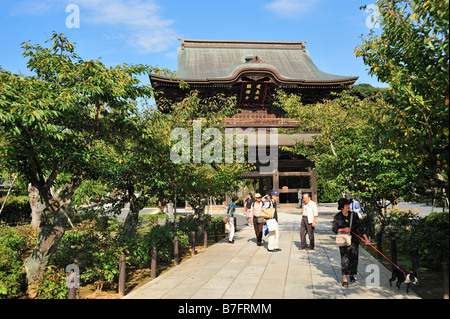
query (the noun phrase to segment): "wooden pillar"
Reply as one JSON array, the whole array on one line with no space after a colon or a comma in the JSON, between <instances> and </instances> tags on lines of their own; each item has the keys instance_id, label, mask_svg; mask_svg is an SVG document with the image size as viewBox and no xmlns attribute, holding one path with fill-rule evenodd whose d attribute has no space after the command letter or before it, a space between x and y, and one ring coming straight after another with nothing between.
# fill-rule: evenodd
<instances>
[{"instance_id":1,"label":"wooden pillar","mask_svg":"<svg viewBox=\"0 0 450 319\"><path fill-rule=\"evenodd\" d=\"M264 178L265 192L265 194L270 194L270 193L272 190L270 186L271 182L270 180L271 178L272 177L268 176Z\"/></svg>"},{"instance_id":2,"label":"wooden pillar","mask_svg":"<svg viewBox=\"0 0 450 319\"><path fill-rule=\"evenodd\" d=\"M311 199L316 203L318 203L317 198L317 173L315 169L311 170L311 190L312 194Z\"/></svg>"},{"instance_id":3,"label":"wooden pillar","mask_svg":"<svg viewBox=\"0 0 450 319\"><path fill-rule=\"evenodd\" d=\"M276 169L272 175L272 180L273 190L278 191L276 192L280 192L279 187L279 173L278 168L277 171Z\"/></svg>"}]
</instances>

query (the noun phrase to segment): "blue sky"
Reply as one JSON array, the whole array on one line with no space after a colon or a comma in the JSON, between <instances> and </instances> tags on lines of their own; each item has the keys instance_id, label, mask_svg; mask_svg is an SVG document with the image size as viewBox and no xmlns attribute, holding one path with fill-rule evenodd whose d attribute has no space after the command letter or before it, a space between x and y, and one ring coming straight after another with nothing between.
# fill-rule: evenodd
<instances>
[{"instance_id":1,"label":"blue sky","mask_svg":"<svg viewBox=\"0 0 450 319\"><path fill-rule=\"evenodd\" d=\"M125 63L143 63L176 71L177 65L176 51L181 42L176 38L201 39L292 41L307 41L306 46L317 66L324 72L348 76L360 76L356 84L367 83L379 87L387 87L368 75L362 60L353 54L354 50L361 42L361 36L367 36L370 30L365 21L371 13L359 9L360 6L375 3L376 0L229 0L223 1L213 0L89 0L0 0L0 67L15 73L29 74L19 43L28 41L41 44L50 37L53 31L65 33L71 43L76 43L76 52L85 60L101 58L102 62L108 66ZM69 4L75 4L79 9L79 27L69 28L65 21L74 11L65 12Z\"/></svg>"}]
</instances>

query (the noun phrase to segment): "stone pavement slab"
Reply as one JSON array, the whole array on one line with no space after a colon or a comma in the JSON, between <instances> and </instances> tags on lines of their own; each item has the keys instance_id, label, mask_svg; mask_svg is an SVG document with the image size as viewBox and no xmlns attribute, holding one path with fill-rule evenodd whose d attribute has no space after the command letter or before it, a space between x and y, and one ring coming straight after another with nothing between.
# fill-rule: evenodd
<instances>
[{"instance_id":1,"label":"stone pavement slab","mask_svg":"<svg viewBox=\"0 0 450 319\"><path fill-rule=\"evenodd\" d=\"M412 290L407 295L405 284L399 289L389 286L390 271L360 247L357 281L349 284L348 289L341 286L342 280L339 249L334 242L334 235L331 231L332 216L336 211L319 205L319 217L315 232L316 245L314 251L299 251L300 241L299 231L300 217L296 209L279 209L279 223L280 233L279 246L282 250L278 252L268 252L266 242L261 246L257 246L253 227L243 226L237 231L234 244L229 244L227 239L215 244L164 273L152 281L134 290L123 298L128 299L306 299L415 299L419 298ZM375 273L373 269L379 269L379 287L367 287L366 280L371 284Z\"/></svg>"}]
</instances>

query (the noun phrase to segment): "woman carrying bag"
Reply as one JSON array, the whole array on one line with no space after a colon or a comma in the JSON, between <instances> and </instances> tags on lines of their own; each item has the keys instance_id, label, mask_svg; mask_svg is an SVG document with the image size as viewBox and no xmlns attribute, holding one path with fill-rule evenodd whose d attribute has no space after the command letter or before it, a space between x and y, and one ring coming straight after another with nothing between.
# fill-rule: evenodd
<instances>
[{"instance_id":1,"label":"woman carrying bag","mask_svg":"<svg viewBox=\"0 0 450 319\"><path fill-rule=\"evenodd\" d=\"M231 202L229 206L228 207L227 213L227 217L225 221L229 226L230 230L229 231L229 243L233 244L234 242L235 227L234 220L234 215L236 207L236 203L240 200L239 199L236 195L234 195L231 200Z\"/></svg>"},{"instance_id":2,"label":"woman carrying bag","mask_svg":"<svg viewBox=\"0 0 450 319\"><path fill-rule=\"evenodd\" d=\"M338 202L338 209L341 211L335 215L332 225L332 231L337 235L336 242L339 246L341 258L341 265L343 280L342 286L348 287L348 282L347 275L352 283L355 281L354 275L357 273L358 259L359 239L355 234L365 239L366 243L370 241L369 240L366 234L364 234L358 215L350 211L350 202L345 198L341 198Z\"/></svg>"}]
</instances>

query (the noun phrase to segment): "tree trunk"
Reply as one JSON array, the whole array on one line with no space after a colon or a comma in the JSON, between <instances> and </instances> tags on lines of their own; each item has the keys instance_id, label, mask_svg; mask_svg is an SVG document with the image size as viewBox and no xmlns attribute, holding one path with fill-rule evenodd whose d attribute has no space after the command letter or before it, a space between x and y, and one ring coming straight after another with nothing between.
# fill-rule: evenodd
<instances>
[{"instance_id":1,"label":"tree trunk","mask_svg":"<svg viewBox=\"0 0 450 319\"><path fill-rule=\"evenodd\" d=\"M39 190L39 194L42 194L51 215L50 221L41 225L37 240L36 246L31 254L25 261L24 265L28 286L28 294L31 298L35 297L36 292L37 282L41 268L47 266L50 258L56 250L64 234L68 216L66 210L70 205L73 193L81 185L81 179L74 179L71 184L67 184L54 192L53 187L45 188L48 191Z\"/></svg>"},{"instance_id":2,"label":"tree trunk","mask_svg":"<svg viewBox=\"0 0 450 319\"><path fill-rule=\"evenodd\" d=\"M49 259L56 250L65 232L65 227L67 220L67 215L62 209L58 209L53 215L51 223L42 225L39 232L36 245L31 255L27 259L24 264L28 285L28 295L33 298L35 295L35 291L40 269L48 264Z\"/></svg>"},{"instance_id":3,"label":"tree trunk","mask_svg":"<svg viewBox=\"0 0 450 319\"><path fill-rule=\"evenodd\" d=\"M204 232L205 227L204 218L204 213L207 202L207 198L198 197L196 198L192 198L188 200L194 211L194 213L197 217L199 221L199 228L196 234L198 237L202 237Z\"/></svg>"},{"instance_id":4,"label":"tree trunk","mask_svg":"<svg viewBox=\"0 0 450 319\"><path fill-rule=\"evenodd\" d=\"M123 240L129 239L134 237L136 232L139 219L139 212L145 205L145 199L143 195L138 198L132 193L131 193L129 202L130 206L128 214L125 220L123 228L123 232L120 239Z\"/></svg>"},{"instance_id":5,"label":"tree trunk","mask_svg":"<svg viewBox=\"0 0 450 319\"><path fill-rule=\"evenodd\" d=\"M41 203L40 200L39 190L30 183L28 186L28 192L30 200L31 214L32 219L31 222L31 226L36 229L40 227L41 219L41 215L44 210L46 207L46 205Z\"/></svg>"}]
</instances>

